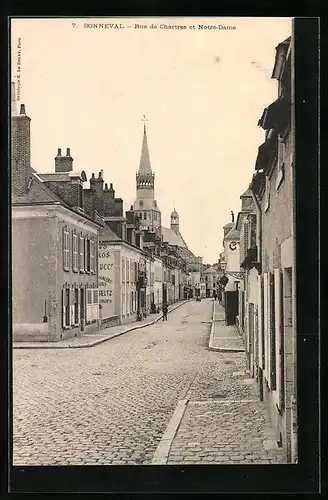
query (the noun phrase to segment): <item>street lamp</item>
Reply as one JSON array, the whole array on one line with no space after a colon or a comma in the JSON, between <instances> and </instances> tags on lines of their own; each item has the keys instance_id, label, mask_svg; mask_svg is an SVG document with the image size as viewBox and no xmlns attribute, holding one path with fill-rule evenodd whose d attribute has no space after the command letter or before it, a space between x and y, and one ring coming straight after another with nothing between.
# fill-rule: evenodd
<instances>
[{"instance_id":1,"label":"street lamp","mask_svg":"<svg viewBox=\"0 0 328 500\"><path fill-rule=\"evenodd\" d=\"M227 265L226 261L222 259L222 260L219 261L218 264L219 269L224 273L225 270Z\"/></svg>"}]
</instances>

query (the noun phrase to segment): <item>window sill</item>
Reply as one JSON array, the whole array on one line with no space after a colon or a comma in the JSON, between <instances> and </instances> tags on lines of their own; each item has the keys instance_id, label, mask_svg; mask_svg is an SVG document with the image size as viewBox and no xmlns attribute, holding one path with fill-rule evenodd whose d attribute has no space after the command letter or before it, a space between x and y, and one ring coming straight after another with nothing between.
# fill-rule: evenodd
<instances>
[{"instance_id":1,"label":"window sill","mask_svg":"<svg viewBox=\"0 0 328 500\"><path fill-rule=\"evenodd\" d=\"M85 274L85 270L84 269L80 269L80 273Z\"/></svg>"},{"instance_id":2,"label":"window sill","mask_svg":"<svg viewBox=\"0 0 328 500\"><path fill-rule=\"evenodd\" d=\"M71 270L67 267L63 267L63 269L64 271L68 272Z\"/></svg>"},{"instance_id":3,"label":"window sill","mask_svg":"<svg viewBox=\"0 0 328 500\"><path fill-rule=\"evenodd\" d=\"M74 268L76 269L72 269L72 270L74 273L78 273L79 272L78 269Z\"/></svg>"}]
</instances>

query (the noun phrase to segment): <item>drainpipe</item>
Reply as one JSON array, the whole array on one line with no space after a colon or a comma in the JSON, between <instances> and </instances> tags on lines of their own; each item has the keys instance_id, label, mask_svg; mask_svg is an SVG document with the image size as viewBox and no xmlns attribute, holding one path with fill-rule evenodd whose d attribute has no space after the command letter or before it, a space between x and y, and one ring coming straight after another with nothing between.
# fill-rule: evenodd
<instances>
[{"instance_id":1,"label":"drainpipe","mask_svg":"<svg viewBox=\"0 0 328 500\"><path fill-rule=\"evenodd\" d=\"M257 256L259 261L261 259L262 247L262 212L260 204L255 193L251 183L250 188L254 202L256 207L257 217L257 235L258 251ZM261 402L264 398L263 391L263 369L259 365L258 369L259 391L259 396ZM263 365L263 345L262 347L262 367ZM263 313L262 311L258 311L258 315ZM258 332L262 336L262 332ZM261 339L258 339L258 343L259 341ZM263 322L262 325L263 329ZM261 340L262 343L262 337Z\"/></svg>"}]
</instances>

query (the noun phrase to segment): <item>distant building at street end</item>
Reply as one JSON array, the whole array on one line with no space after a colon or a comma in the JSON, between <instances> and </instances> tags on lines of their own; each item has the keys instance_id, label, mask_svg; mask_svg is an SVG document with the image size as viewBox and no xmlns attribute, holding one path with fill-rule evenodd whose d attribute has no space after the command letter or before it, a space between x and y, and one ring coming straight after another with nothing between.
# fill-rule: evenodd
<instances>
[{"instance_id":1,"label":"distant building at street end","mask_svg":"<svg viewBox=\"0 0 328 500\"><path fill-rule=\"evenodd\" d=\"M222 245L223 243L223 251L221 255L222 260L225 262L225 268L224 273L228 281L224 287L225 291L232 291L237 289L239 284L240 278L240 233L236 226L236 222L234 221L226 224L223 228L224 235Z\"/></svg>"},{"instance_id":2,"label":"distant building at street end","mask_svg":"<svg viewBox=\"0 0 328 500\"><path fill-rule=\"evenodd\" d=\"M210 266L203 270L203 271L202 275L204 280L206 292L206 297L213 297L215 291L215 293L217 293L219 285L219 279L221 276L221 274L216 263L215 265Z\"/></svg>"}]
</instances>

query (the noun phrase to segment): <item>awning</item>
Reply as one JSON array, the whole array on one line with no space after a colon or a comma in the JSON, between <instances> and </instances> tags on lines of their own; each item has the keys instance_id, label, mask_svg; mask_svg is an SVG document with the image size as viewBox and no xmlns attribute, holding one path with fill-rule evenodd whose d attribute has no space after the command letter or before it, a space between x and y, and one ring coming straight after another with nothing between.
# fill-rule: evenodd
<instances>
[{"instance_id":1,"label":"awning","mask_svg":"<svg viewBox=\"0 0 328 500\"><path fill-rule=\"evenodd\" d=\"M248 249L248 250L245 258L241 264L241 267L245 269L249 269L254 266L254 265L257 261L257 247L252 247Z\"/></svg>"},{"instance_id":2,"label":"awning","mask_svg":"<svg viewBox=\"0 0 328 500\"><path fill-rule=\"evenodd\" d=\"M277 133L273 133L258 149L258 153L255 166L255 170L263 169L265 171L268 167L272 160L276 157L278 149L278 142Z\"/></svg>"},{"instance_id":3,"label":"awning","mask_svg":"<svg viewBox=\"0 0 328 500\"><path fill-rule=\"evenodd\" d=\"M265 130L275 129L278 133L282 133L290 122L291 116L291 105L289 100L285 97L280 97L265 109L258 123L258 125L262 127Z\"/></svg>"}]
</instances>

